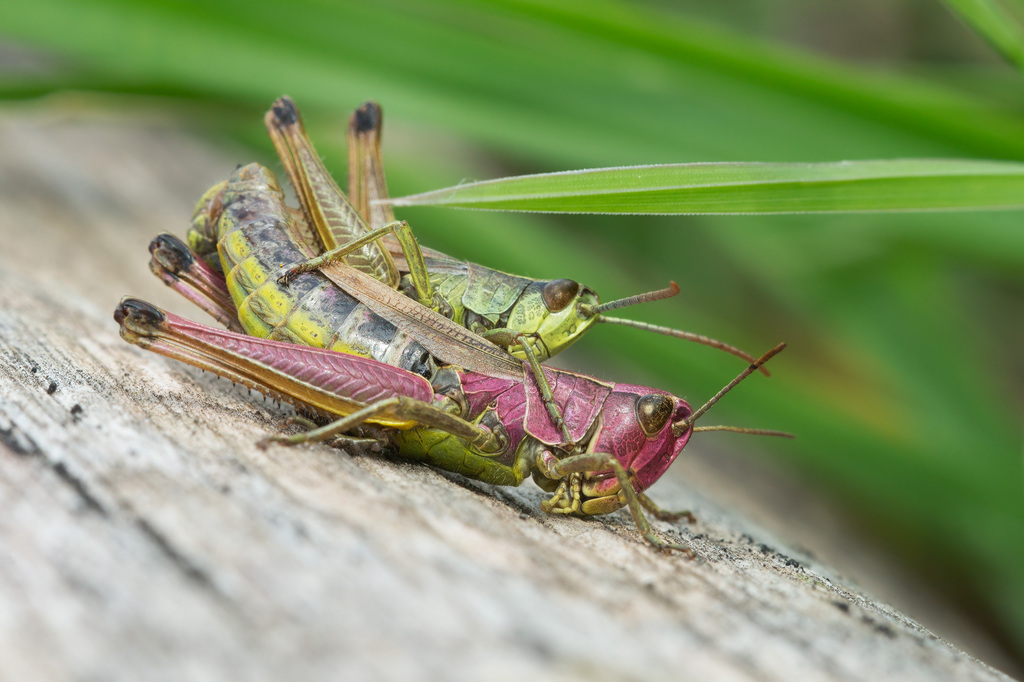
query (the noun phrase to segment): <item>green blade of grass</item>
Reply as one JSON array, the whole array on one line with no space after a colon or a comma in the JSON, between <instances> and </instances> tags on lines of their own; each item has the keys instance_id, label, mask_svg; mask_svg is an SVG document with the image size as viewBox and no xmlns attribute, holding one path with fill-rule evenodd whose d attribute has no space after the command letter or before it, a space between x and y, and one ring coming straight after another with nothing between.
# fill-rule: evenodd
<instances>
[{"instance_id":1,"label":"green blade of grass","mask_svg":"<svg viewBox=\"0 0 1024 682\"><path fill-rule=\"evenodd\" d=\"M394 206L433 205L480 209L562 213L641 214L754 214L1003 209L1024 207L1024 164L973 160L920 160L909 159L805 164L731 163L673 164L584 170L513 177L471 183L391 200Z\"/></svg>"}]
</instances>

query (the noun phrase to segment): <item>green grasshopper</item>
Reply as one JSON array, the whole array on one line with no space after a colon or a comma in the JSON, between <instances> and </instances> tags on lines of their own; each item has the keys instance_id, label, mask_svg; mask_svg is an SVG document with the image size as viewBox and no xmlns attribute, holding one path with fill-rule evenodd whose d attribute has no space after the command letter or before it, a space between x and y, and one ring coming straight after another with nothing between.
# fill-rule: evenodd
<instances>
[{"instance_id":1,"label":"green grasshopper","mask_svg":"<svg viewBox=\"0 0 1024 682\"><path fill-rule=\"evenodd\" d=\"M290 98L280 98L266 115L265 124L300 198L301 214L281 205L264 206L266 193L248 191L244 182L223 182L209 189L197 204L189 240L199 259L168 234L157 238L151 246L153 269L158 276L234 331L364 355L394 365L397 352L420 354L419 361L403 366L428 376L431 355L448 363L493 375L517 370L478 363L495 352L480 347L479 337L472 333L457 342L421 320L422 311L409 304L415 299L427 310L441 311L456 322L528 360L554 422L564 429L564 423L551 401L539 363L573 342L597 320L617 320L603 315L606 310L678 293L677 287L600 305L594 292L567 279L541 283L458 261L427 249L432 270L428 271L425 256L405 222L390 221L391 213L374 198L387 198L380 155L380 111L372 102L358 109L350 121L350 187L369 219L389 221L372 232L320 162ZM269 264L261 262L253 269L235 268L260 289L235 307L224 285L217 239L220 220L243 222L262 213L289 223L289 238L307 247L306 253L277 258L273 265L286 268L278 277L268 272ZM371 275L366 280L335 282L359 300L360 309L312 313L301 308L301 299L278 286L302 274L319 269L342 257L353 270ZM754 357L720 342L684 332L632 323L722 348L753 363ZM221 210L232 192L254 197L239 215L223 215ZM281 194L272 172L257 167L249 172L251 178ZM356 330L352 320L367 320L367 310L395 327L385 332L376 322ZM407 300L395 289L400 273L394 259L406 262ZM486 300L512 303L498 316L486 317ZM315 258L316 252L354 235L348 245ZM282 317L268 323L267 310L275 306ZM450 354L468 343L473 353ZM333 277L343 277L348 270L335 268ZM391 250L380 247L381 240L390 240ZM411 334L419 343L408 343Z\"/></svg>"},{"instance_id":2,"label":"green grasshopper","mask_svg":"<svg viewBox=\"0 0 1024 682\"><path fill-rule=\"evenodd\" d=\"M327 171L305 131L300 114L289 97L279 98L265 116L265 125L299 199L302 214L292 216L304 240L319 256L287 268L280 278L282 282L339 259L450 318L462 326L502 346L516 356L542 362L575 342L593 325L600 322L627 325L716 347L753 363L754 357L732 346L701 335L606 315L608 311L675 295L680 290L673 282L669 288L602 304L594 291L569 279L542 281L516 276L458 260L419 245L407 223L395 220L389 205L380 147L382 116L379 106L370 101L362 106L349 119L349 201ZM216 268L214 244L207 238L209 207L215 205L223 184L213 187L201 201L189 239L192 247Z\"/></svg>"}]
</instances>

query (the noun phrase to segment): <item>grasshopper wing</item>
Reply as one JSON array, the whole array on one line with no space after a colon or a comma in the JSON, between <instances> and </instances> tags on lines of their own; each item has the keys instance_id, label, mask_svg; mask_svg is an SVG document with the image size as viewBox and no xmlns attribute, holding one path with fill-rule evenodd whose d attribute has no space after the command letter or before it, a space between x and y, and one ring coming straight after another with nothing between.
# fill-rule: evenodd
<instances>
[{"instance_id":1,"label":"grasshopper wing","mask_svg":"<svg viewBox=\"0 0 1024 682\"><path fill-rule=\"evenodd\" d=\"M412 336L433 355L446 364L456 365L464 369L497 377L521 381L524 376L523 363L502 349L438 313L420 304L381 282L343 263L332 263L321 268L321 272L342 289L402 331Z\"/></svg>"}]
</instances>

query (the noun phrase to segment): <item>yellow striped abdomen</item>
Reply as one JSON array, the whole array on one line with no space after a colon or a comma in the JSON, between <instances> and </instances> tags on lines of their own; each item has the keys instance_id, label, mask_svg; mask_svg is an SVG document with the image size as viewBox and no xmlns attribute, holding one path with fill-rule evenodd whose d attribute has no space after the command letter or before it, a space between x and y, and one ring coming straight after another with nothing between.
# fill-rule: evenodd
<instances>
[{"instance_id":1,"label":"yellow striped abdomen","mask_svg":"<svg viewBox=\"0 0 1024 682\"><path fill-rule=\"evenodd\" d=\"M204 197L206 215L197 216L193 227L208 234L190 235L190 243L215 240L226 280L242 326L250 335L365 356L428 376L433 368L433 360L422 346L344 292L317 271L299 275L287 284L279 284L276 279L282 268L313 256L315 251L304 243L284 202L283 194L272 172L255 163L234 171L217 198Z\"/></svg>"}]
</instances>

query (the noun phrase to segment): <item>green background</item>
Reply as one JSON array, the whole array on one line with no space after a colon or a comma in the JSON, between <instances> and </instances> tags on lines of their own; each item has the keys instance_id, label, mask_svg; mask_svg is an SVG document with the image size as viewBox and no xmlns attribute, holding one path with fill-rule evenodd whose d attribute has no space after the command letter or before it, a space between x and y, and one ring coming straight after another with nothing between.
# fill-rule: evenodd
<instances>
[{"instance_id":1,"label":"green background","mask_svg":"<svg viewBox=\"0 0 1024 682\"><path fill-rule=\"evenodd\" d=\"M0 74L0 95L11 102L82 90L113 107L160 107L211 136L252 145L254 159L273 161L260 116L282 92L294 96L329 167L344 171L344 122L354 106L371 97L385 105L385 160L393 196L425 191L473 179L589 167L693 161L812 161L912 157L1024 159L1024 97L1020 76L940 2L901 0L822 3L809 0L736 0L716 3L393 0L360 3L237 1L135 3L115 0L38 0L0 8L0 38L37 56ZM797 441L728 441L798 470L885 547L993 634L1018 661L1024 660L1024 478L1021 419L1024 402L1024 233L1019 212L745 217L550 217L420 208L402 211L426 245L495 267L541 278L570 277L589 284L608 300L678 281L683 295L628 315L721 338L757 354L786 339L791 347L775 361L772 380L752 380L715 408L714 422L789 430L800 435ZM628 329L600 328L570 352L568 361L610 378L651 383L701 403L739 370L736 359ZM1010 28L989 38L1013 59L1020 35ZM950 2L968 13L980 6L1020 13L1020 0L1003 4ZM984 31L984 11L973 20Z\"/></svg>"}]
</instances>

